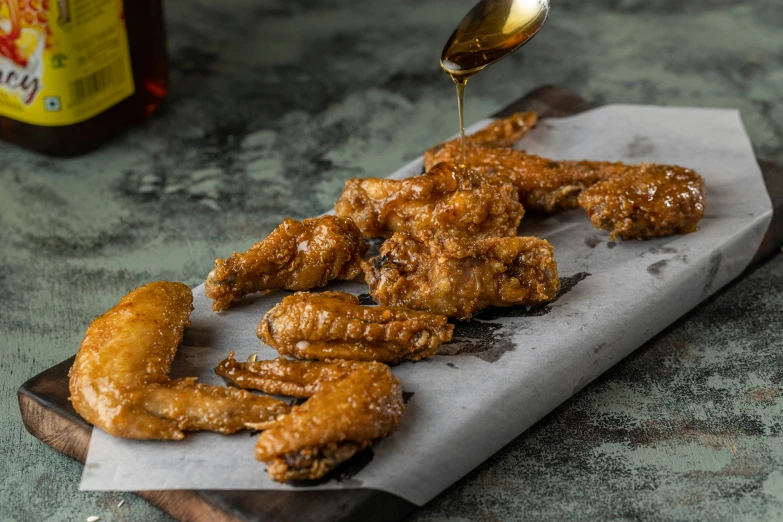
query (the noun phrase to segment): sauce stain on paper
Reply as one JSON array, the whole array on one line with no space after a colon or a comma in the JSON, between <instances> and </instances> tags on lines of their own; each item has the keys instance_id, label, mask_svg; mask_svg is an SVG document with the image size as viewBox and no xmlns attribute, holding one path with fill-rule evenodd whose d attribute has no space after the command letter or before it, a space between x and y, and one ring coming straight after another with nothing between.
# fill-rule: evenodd
<instances>
[{"instance_id":1,"label":"sauce stain on paper","mask_svg":"<svg viewBox=\"0 0 783 522\"><path fill-rule=\"evenodd\" d=\"M601 243L601 239L595 236L589 236L585 238L584 243L590 248L594 248L599 244Z\"/></svg>"},{"instance_id":2,"label":"sauce stain on paper","mask_svg":"<svg viewBox=\"0 0 783 522\"><path fill-rule=\"evenodd\" d=\"M625 156L626 158L643 159L651 154L656 150L652 142L649 138L642 136L635 136L627 148Z\"/></svg>"},{"instance_id":3,"label":"sauce stain on paper","mask_svg":"<svg viewBox=\"0 0 783 522\"><path fill-rule=\"evenodd\" d=\"M548 314L552 309L552 305L560 298L569 292L581 281L591 275L586 272L580 272L570 276L560 278L561 288L554 300L543 306L531 309L524 307L494 308L485 310L473 317L470 321L456 323L452 342L441 346L438 355L471 355L490 363L498 361L505 353L517 349L512 337L514 333L526 327L522 324L509 325L490 321L505 318L528 317L536 317Z\"/></svg>"},{"instance_id":4,"label":"sauce stain on paper","mask_svg":"<svg viewBox=\"0 0 783 522\"><path fill-rule=\"evenodd\" d=\"M666 266L670 260L661 260L651 264L647 268L647 272L652 275L658 277L660 276L663 270Z\"/></svg>"}]
</instances>

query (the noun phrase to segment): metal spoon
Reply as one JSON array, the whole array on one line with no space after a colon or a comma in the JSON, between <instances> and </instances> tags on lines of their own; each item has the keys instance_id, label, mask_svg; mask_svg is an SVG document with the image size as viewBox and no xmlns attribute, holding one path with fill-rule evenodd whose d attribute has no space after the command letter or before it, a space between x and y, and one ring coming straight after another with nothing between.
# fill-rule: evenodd
<instances>
[{"instance_id":1,"label":"metal spoon","mask_svg":"<svg viewBox=\"0 0 783 522\"><path fill-rule=\"evenodd\" d=\"M545 23L550 9L549 0L480 0L461 21L446 43L441 56L441 67L453 77L468 77L502 58L531 39Z\"/></svg>"}]
</instances>

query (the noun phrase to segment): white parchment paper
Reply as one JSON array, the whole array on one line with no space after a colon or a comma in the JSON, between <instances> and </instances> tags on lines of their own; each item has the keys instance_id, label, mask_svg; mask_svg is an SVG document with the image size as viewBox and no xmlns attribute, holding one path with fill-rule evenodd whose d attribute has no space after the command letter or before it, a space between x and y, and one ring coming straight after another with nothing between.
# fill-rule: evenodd
<instances>
[{"instance_id":1,"label":"white parchment paper","mask_svg":"<svg viewBox=\"0 0 783 522\"><path fill-rule=\"evenodd\" d=\"M570 290L544 310L533 314L514 309L486 314L456 328L454 341L432 360L394 367L409 399L398 431L372 447L373 458L350 478L334 479L313 487L330 489L362 487L386 490L420 506L452 484L569 397L737 275L748 265L769 225L773 209L738 111L615 105L601 108L568 118L543 120L517 147L555 159L591 159L678 164L695 169L706 178L707 212L696 233L653 240L609 243L608 234L592 227L582 209L543 219L524 218L519 234L541 236L553 243L561 277ZM268 479L264 465L253 458L254 437L245 432L230 436L195 432L179 442L133 441L114 438L94 429L81 484L83 490L238 489L292 489ZM174 365L173 376L197 375L204 383L223 384L212 369L233 349L240 360L257 351L260 359L276 357L276 352L260 343L253 331L263 313L285 296L283 291L248 299L220 314L213 313L200 285L195 290L195 311ZM367 286L361 281L329 285L331 289L366 294ZM398 178L420 173L421 158L391 176Z\"/></svg>"}]
</instances>

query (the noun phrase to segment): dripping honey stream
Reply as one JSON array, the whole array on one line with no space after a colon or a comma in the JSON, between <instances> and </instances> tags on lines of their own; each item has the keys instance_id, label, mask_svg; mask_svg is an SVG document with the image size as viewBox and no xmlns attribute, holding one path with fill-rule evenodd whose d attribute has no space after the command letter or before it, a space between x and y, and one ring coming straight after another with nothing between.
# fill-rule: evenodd
<instances>
[{"instance_id":1,"label":"dripping honey stream","mask_svg":"<svg viewBox=\"0 0 783 522\"><path fill-rule=\"evenodd\" d=\"M481 0L463 18L444 46L441 57L441 67L456 83L462 150L462 167L467 166L466 143L464 128L464 91L468 79L492 63L499 60L530 40L544 24L549 12L549 0Z\"/></svg>"}]
</instances>

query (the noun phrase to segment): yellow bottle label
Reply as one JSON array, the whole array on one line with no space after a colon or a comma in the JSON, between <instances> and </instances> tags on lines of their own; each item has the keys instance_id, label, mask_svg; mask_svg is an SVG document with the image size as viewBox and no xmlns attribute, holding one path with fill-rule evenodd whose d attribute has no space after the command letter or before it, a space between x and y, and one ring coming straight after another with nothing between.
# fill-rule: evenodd
<instances>
[{"instance_id":1,"label":"yellow bottle label","mask_svg":"<svg viewBox=\"0 0 783 522\"><path fill-rule=\"evenodd\" d=\"M111 107L134 93L134 84L122 0L0 0L0 115L31 124L46 126L61 126L81 122Z\"/></svg>"}]
</instances>

